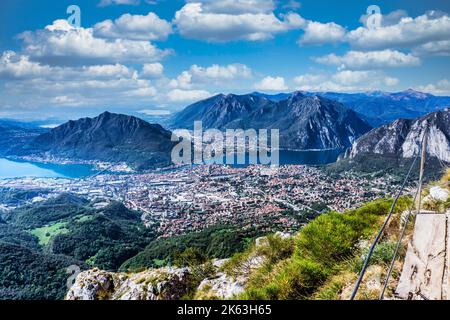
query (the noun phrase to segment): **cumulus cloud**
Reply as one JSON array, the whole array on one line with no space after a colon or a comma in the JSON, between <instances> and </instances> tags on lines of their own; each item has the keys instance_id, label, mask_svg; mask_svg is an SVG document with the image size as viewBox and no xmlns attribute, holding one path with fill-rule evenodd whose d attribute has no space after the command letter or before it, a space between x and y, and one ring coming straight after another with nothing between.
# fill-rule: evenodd
<instances>
[{"instance_id":1,"label":"cumulus cloud","mask_svg":"<svg viewBox=\"0 0 450 320\"><path fill-rule=\"evenodd\" d=\"M222 65L214 64L208 67L203 67L196 65L192 65L189 70L184 71L175 79L171 80L169 85L173 88L189 89L196 85L203 84L210 84L212 83L221 84L225 81L230 81L249 78L252 76L252 70L244 64L236 64Z\"/></svg>"},{"instance_id":2,"label":"cumulus cloud","mask_svg":"<svg viewBox=\"0 0 450 320\"><path fill-rule=\"evenodd\" d=\"M12 51L6 51L1 55L0 60L0 79L16 79L32 77L47 75L51 73L51 68L36 62L30 61L29 57L23 55L19 55Z\"/></svg>"},{"instance_id":3,"label":"cumulus cloud","mask_svg":"<svg viewBox=\"0 0 450 320\"><path fill-rule=\"evenodd\" d=\"M188 3L177 12L173 21L181 35L188 38L197 39L214 42L219 42L241 40L245 40L254 41L270 39L276 34L284 32L298 27L303 20L300 16L294 13L290 13L284 16L282 20L276 17L273 12L241 12L225 13L213 11L206 11L202 3L196 2L194 3ZM245 2L252 2L250 0Z\"/></svg>"},{"instance_id":4,"label":"cumulus cloud","mask_svg":"<svg viewBox=\"0 0 450 320\"><path fill-rule=\"evenodd\" d=\"M450 95L450 81L447 79L443 79L433 84L429 84L421 86L419 86L416 88L418 91L430 93L437 95Z\"/></svg>"},{"instance_id":5,"label":"cumulus cloud","mask_svg":"<svg viewBox=\"0 0 450 320\"><path fill-rule=\"evenodd\" d=\"M315 58L313 60L318 63L337 66L341 69L373 69L390 67L405 67L418 66L421 62L419 58L411 54L406 54L398 51L386 49L381 51L348 51L344 56L339 56L335 54L331 54Z\"/></svg>"},{"instance_id":6,"label":"cumulus cloud","mask_svg":"<svg viewBox=\"0 0 450 320\"><path fill-rule=\"evenodd\" d=\"M168 36L172 33L172 25L167 21L158 17L155 13L150 12L146 15L137 15L125 14L113 21L111 20L106 20L95 24L93 28L94 32L94 36L99 37L115 39L147 40L166 40Z\"/></svg>"},{"instance_id":7,"label":"cumulus cloud","mask_svg":"<svg viewBox=\"0 0 450 320\"><path fill-rule=\"evenodd\" d=\"M167 95L167 96L171 102L185 102L183 103L189 102L196 101L208 98L208 97L212 96L212 94L205 90L187 90L175 89L170 91Z\"/></svg>"},{"instance_id":8,"label":"cumulus cloud","mask_svg":"<svg viewBox=\"0 0 450 320\"><path fill-rule=\"evenodd\" d=\"M314 45L326 43L336 43L344 40L346 32L345 28L333 22L326 23L322 23L313 21L308 21L304 29L304 33L299 40L299 45Z\"/></svg>"},{"instance_id":9,"label":"cumulus cloud","mask_svg":"<svg viewBox=\"0 0 450 320\"><path fill-rule=\"evenodd\" d=\"M405 11L399 10L383 16L382 25L377 28L368 28L365 26L349 31L334 22L323 23L312 21L306 21L304 28L304 33L299 40L299 45L320 44L327 44L340 42L350 44L353 48L361 50L376 50L406 48L413 48L425 45L430 50L433 43L443 45L442 41L450 41L450 18L448 14L442 12L430 11L416 18L408 17ZM367 16L365 15L361 17L360 21L365 24ZM426 47L422 50L427 51Z\"/></svg>"},{"instance_id":10,"label":"cumulus cloud","mask_svg":"<svg viewBox=\"0 0 450 320\"><path fill-rule=\"evenodd\" d=\"M162 76L164 71L164 66L160 63L152 63L150 64L144 64L142 69L141 76L146 77L153 78L157 78Z\"/></svg>"},{"instance_id":11,"label":"cumulus cloud","mask_svg":"<svg viewBox=\"0 0 450 320\"><path fill-rule=\"evenodd\" d=\"M286 85L285 80L283 77L274 77L268 76L264 78L259 82L255 84L255 88L256 90L267 91L281 91L288 90L288 86Z\"/></svg>"},{"instance_id":12,"label":"cumulus cloud","mask_svg":"<svg viewBox=\"0 0 450 320\"><path fill-rule=\"evenodd\" d=\"M114 39L112 40L94 37L93 28L76 28L72 26L65 20L56 20L53 24L48 26L44 29L33 32L29 31L23 33L18 37L23 40L24 46L23 50L25 54L35 59L52 64L86 64L135 62L152 62L160 60L172 52L169 50L161 50L156 47L147 41L138 41L123 39Z\"/></svg>"},{"instance_id":13,"label":"cumulus cloud","mask_svg":"<svg viewBox=\"0 0 450 320\"><path fill-rule=\"evenodd\" d=\"M159 93L150 81L139 78L137 72L131 68L120 64L98 65L70 67L51 66L32 61L28 56L15 53L11 51L6 51L0 57L0 79L7 79L0 88L0 95L2 99L0 106L14 105L23 110L37 108L43 105L50 107L81 107L125 105L153 101Z\"/></svg>"},{"instance_id":14,"label":"cumulus cloud","mask_svg":"<svg viewBox=\"0 0 450 320\"><path fill-rule=\"evenodd\" d=\"M65 80L69 79L73 81L79 80L100 79L115 79L124 78L137 79L137 72L132 69L120 64L108 65L97 65L77 67L64 67L44 65L38 62L31 61L29 56L18 54L12 51L5 51L0 58L0 79L20 80L25 79L43 79L55 81Z\"/></svg>"},{"instance_id":15,"label":"cumulus cloud","mask_svg":"<svg viewBox=\"0 0 450 320\"><path fill-rule=\"evenodd\" d=\"M190 71L194 78L200 81L219 80L231 80L239 78L247 78L251 76L252 72L250 68L243 64L232 64L223 66L216 64L206 68L195 65L191 66Z\"/></svg>"},{"instance_id":16,"label":"cumulus cloud","mask_svg":"<svg viewBox=\"0 0 450 320\"><path fill-rule=\"evenodd\" d=\"M272 12L275 8L275 2L272 0L188 0L187 3L198 3L202 4L203 10L209 13L237 14L248 13L267 13Z\"/></svg>"},{"instance_id":17,"label":"cumulus cloud","mask_svg":"<svg viewBox=\"0 0 450 320\"><path fill-rule=\"evenodd\" d=\"M132 78L136 79L137 75L135 71L123 65L119 64L113 65L105 65L85 66L81 69L81 73L84 73L92 77L99 78Z\"/></svg>"},{"instance_id":18,"label":"cumulus cloud","mask_svg":"<svg viewBox=\"0 0 450 320\"><path fill-rule=\"evenodd\" d=\"M450 40L443 40L445 41L440 41L430 42L417 47L413 49L413 53L416 55L423 56L429 55L436 56L450 56Z\"/></svg>"},{"instance_id":19,"label":"cumulus cloud","mask_svg":"<svg viewBox=\"0 0 450 320\"><path fill-rule=\"evenodd\" d=\"M366 70L357 71L345 70L332 74L305 74L294 78L294 82L297 90L307 91L324 92L330 91L337 92L356 92L378 90L382 87L388 87L397 85L399 81L397 78L386 76L383 72Z\"/></svg>"},{"instance_id":20,"label":"cumulus cloud","mask_svg":"<svg viewBox=\"0 0 450 320\"><path fill-rule=\"evenodd\" d=\"M435 41L450 40L450 18L447 14L431 11L415 18L407 17L402 17L398 23L387 26L383 26L379 28L370 29L361 27L349 32L346 37L348 42L354 47L366 49L377 49L407 47L412 47Z\"/></svg>"}]
</instances>

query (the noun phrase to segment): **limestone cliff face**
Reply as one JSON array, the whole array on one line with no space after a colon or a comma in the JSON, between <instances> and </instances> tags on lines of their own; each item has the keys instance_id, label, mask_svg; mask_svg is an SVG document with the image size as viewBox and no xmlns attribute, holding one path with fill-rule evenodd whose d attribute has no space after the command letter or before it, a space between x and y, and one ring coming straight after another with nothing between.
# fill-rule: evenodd
<instances>
[{"instance_id":1,"label":"limestone cliff face","mask_svg":"<svg viewBox=\"0 0 450 320\"><path fill-rule=\"evenodd\" d=\"M79 274L74 285L69 290L66 297L67 300L177 300L187 293L189 284L188 277L189 273L188 269L184 268L176 269L163 268L161 269L152 269L136 274L114 273L103 271L96 269L86 271Z\"/></svg>"},{"instance_id":2,"label":"limestone cliff face","mask_svg":"<svg viewBox=\"0 0 450 320\"><path fill-rule=\"evenodd\" d=\"M364 135L355 142L349 154L351 159L361 154L394 154L406 158L412 158L420 152L422 139L426 126L429 129L427 143L427 154L431 157L437 158L445 162L450 162L450 108L442 111L435 112L417 119L401 119L397 120L392 123L373 130Z\"/></svg>"}]
</instances>

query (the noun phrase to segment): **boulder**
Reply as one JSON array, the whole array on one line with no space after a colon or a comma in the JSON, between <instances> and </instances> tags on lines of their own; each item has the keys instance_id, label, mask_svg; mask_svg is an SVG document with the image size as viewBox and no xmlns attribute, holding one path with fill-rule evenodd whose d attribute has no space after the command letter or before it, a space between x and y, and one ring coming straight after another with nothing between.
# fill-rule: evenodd
<instances>
[{"instance_id":1,"label":"boulder","mask_svg":"<svg viewBox=\"0 0 450 320\"><path fill-rule=\"evenodd\" d=\"M442 188L438 186L435 186L430 189L430 197L435 200L442 201L446 201L448 200L450 196L450 192L446 189Z\"/></svg>"},{"instance_id":2,"label":"boulder","mask_svg":"<svg viewBox=\"0 0 450 320\"><path fill-rule=\"evenodd\" d=\"M188 293L190 287L189 280L189 270L186 268L162 268L160 269L150 269L140 273L130 275L121 273L112 273L95 269L83 272L78 275L74 285L70 289L66 297L67 300L178 300Z\"/></svg>"}]
</instances>

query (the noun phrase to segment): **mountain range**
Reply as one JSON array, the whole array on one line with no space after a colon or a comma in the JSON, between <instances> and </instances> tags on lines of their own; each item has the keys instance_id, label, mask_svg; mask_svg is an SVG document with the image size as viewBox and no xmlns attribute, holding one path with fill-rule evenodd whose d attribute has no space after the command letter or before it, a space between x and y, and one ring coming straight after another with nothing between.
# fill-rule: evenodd
<instances>
[{"instance_id":1,"label":"mountain range","mask_svg":"<svg viewBox=\"0 0 450 320\"><path fill-rule=\"evenodd\" d=\"M412 89L409 89L404 91L392 93L390 92L376 91L360 93L313 92L307 92L301 91L304 95L311 96L318 95L339 102L358 113L374 127L389 123L400 118L417 118L424 115L450 106L450 97L444 96L435 96L431 94L416 91ZM285 99L292 94L283 93L272 95L255 92L253 95L266 98L273 101L279 101Z\"/></svg>"},{"instance_id":2,"label":"mountain range","mask_svg":"<svg viewBox=\"0 0 450 320\"><path fill-rule=\"evenodd\" d=\"M327 98L338 101L355 111L361 114L375 127L386 124L398 119L403 118L411 119L420 117L426 114L441 110L450 106L450 97L435 96L428 93L423 93L410 89L402 92L393 93L378 91L363 93L352 94L336 93L321 93L320 95Z\"/></svg>"},{"instance_id":3,"label":"mountain range","mask_svg":"<svg viewBox=\"0 0 450 320\"><path fill-rule=\"evenodd\" d=\"M171 139L171 132L166 130L157 124L150 124L136 117L105 112L94 118L84 118L74 121L70 121L38 136L27 143L19 150L15 150L17 155L37 155L45 156L50 155L55 157L85 160L96 160L110 162L126 162L139 169L144 169L170 165L170 153L173 146Z\"/></svg>"},{"instance_id":4,"label":"mountain range","mask_svg":"<svg viewBox=\"0 0 450 320\"><path fill-rule=\"evenodd\" d=\"M229 129L280 129L280 147L284 149L296 149L300 150L317 149L336 149L350 147L355 140L373 128L355 112L338 102L317 95L309 96L298 91L285 97L280 95L277 99L272 99L260 94L237 95L231 94L226 95L220 94L208 99L192 104L174 116L171 123L171 128L181 128L192 129L195 121L202 121L203 129L215 128L220 130Z\"/></svg>"},{"instance_id":5,"label":"mountain range","mask_svg":"<svg viewBox=\"0 0 450 320\"><path fill-rule=\"evenodd\" d=\"M434 143L430 141L429 148L434 148L433 154L437 154L442 161L449 161L448 150L448 120L445 116L447 111L437 112L450 104L450 97L439 97L411 90L397 93L375 92L357 94L296 92L271 95L256 92L244 95L220 94L193 104L168 119L168 127L174 129L183 128L192 129L194 122L201 120L204 129L216 128L221 130L230 129L280 129L280 148L285 149L305 150L316 149L345 149L352 148L351 154L355 155L368 151L378 153L396 153L405 156L417 147L417 139L411 142L420 121L427 114L438 119L432 130ZM158 124L151 124L136 117L106 112L96 117L70 121L50 130L27 124L9 120L0 120L0 156L33 156L105 161L106 162L125 162L138 169L161 167L170 164L170 153L174 144L170 141L171 133Z\"/></svg>"}]
</instances>

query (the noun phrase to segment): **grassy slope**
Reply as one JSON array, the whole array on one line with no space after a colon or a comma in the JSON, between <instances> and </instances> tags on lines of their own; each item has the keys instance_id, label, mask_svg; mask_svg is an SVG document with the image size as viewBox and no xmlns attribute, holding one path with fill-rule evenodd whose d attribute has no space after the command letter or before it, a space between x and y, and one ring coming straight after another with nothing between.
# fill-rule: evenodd
<instances>
[{"instance_id":1,"label":"grassy slope","mask_svg":"<svg viewBox=\"0 0 450 320\"><path fill-rule=\"evenodd\" d=\"M247 299L299 299L330 298L331 292L326 296L321 290L330 291L330 287L321 289L335 276L345 272L355 274L362 253L358 246L364 240L371 239L382 223L392 204L392 200L379 200L367 204L358 209L341 214L333 212L322 215L314 220L302 229L293 239L274 243L269 250L273 252L270 259L260 268L249 273L249 278L245 292L238 298ZM235 256L225 268L227 272L232 274L236 266L252 253L245 252ZM397 206L396 213L401 212L407 208L410 203L409 198L401 198ZM333 292L337 292L343 288L334 283ZM281 252L289 253L289 245L285 242L289 240L292 254L280 254ZM255 250L253 246L249 251ZM383 252L378 253L383 257Z\"/></svg>"}]
</instances>

